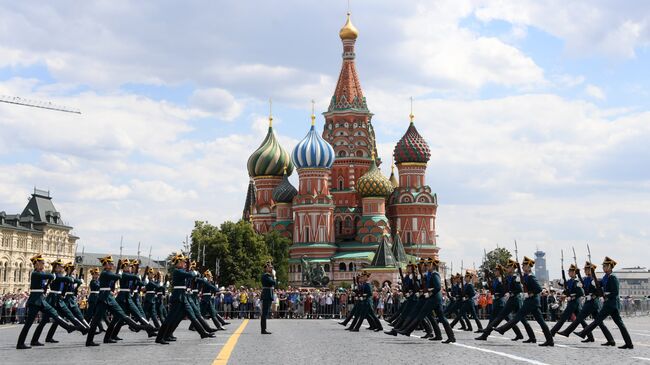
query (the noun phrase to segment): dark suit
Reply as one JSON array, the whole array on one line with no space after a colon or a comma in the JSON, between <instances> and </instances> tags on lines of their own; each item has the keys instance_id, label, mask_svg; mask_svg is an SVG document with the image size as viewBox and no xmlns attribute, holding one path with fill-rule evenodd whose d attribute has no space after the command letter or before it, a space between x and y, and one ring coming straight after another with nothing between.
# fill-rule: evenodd
<instances>
[{"instance_id":1,"label":"dark suit","mask_svg":"<svg viewBox=\"0 0 650 365\"><path fill-rule=\"evenodd\" d=\"M273 300L273 289L276 284L276 282L271 274L266 272L261 276L262 288L261 298L262 302L261 325L261 330L262 332L266 331L267 326L266 324L267 316L269 315L271 304Z\"/></svg>"}]
</instances>

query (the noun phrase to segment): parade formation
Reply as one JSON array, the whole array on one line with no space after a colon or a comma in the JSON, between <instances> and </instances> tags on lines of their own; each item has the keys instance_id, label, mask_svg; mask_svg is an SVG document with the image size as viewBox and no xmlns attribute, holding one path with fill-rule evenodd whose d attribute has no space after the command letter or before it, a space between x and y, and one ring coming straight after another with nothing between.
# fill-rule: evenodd
<instances>
[{"instance_id":1,"label":"parade formation","mask_svg":"<svg viewBox=\"0 0 650 365\"><path fill-rule=\"evenodd\" d=\"M613 271L618 262L606 256L600 265L603 273L599 278L590 252L582 268L575 258L565 274L562 254L562 293L568 303L550 328L542 312L541 296L545 285L532 273L536 261L525 255L520 262L515 242L515 258L504 258L490 268L486 259L481 270L448 271L437 245L435 226L437 199L425 181L426 166L432 152L415 127L411 112L408 130L396 145L393 156L400 171L399 182L392 174L390 179L382 175L369 112L354 70L354 46L358 33L348 14L347 23L339 33L344 45L344 67L330 108L323 139L316 131L313 109L310 131L289 156L276 141L270 118L267 138L249 160L250 187L243 216L260 235L274 231L293 241L287 252L290 284L325 287L329 283L333 288L346 280L352 281L353 305L340 323L349 332L360 332L364 322L369 323L367 329L390 341L422 331L421 338L445 344L473 341L455 336L455 331L473 332L477 343L487 341L497 333L503 337L512 330L511 341L548 348L554 347L556 336L579 336L586 345L597 342L592 333L597 327L606 339L602 346L633 350L634 345L621 316L620 283ZM33 266L25 323L17 339L16 349L22 350L59 342L55 337L58 327L85 335L85 347L101 346L94 337L103 333L102 345L119 344L121 331L131 331L152 342L172 348L177 338L174 333L184 320L189 320L189 330L202 339L213 338L229 324L218 312L214 300L224 289L216 282L215 273L193 261L189 251L171 255L169 275L147 267L140 269L141 261L107 256L99 258L100 269L88 270L86 281L73 262L52 261L47 273L42 253L30 258ZM268 325L276 286L289 284L278 282L273 262L266 261L259 282L261 290L260 334L271 335ZM404 300L390 317L379 318L372 299L377 284L401 291ZM474 300L478 290L488 290L494 301L487 321L480 319ZM88 308L83 313L77 303L78 291L88 286ZM624 343L617 343L604 321L609 317L618 328ZM288 179L295 166L300 176L299 190L293 187ZM544 338L538 339L530 322L535 320ZM319 272L307 265L325 263L329 269L318 266ZM386 252L383 261L367 258ZM40 320L28 341L29 332L40 314ZM40 342L42 333L49 324L44 343ZM344 128L354 132L343 135Z\"/></svg>"}]
</instances>

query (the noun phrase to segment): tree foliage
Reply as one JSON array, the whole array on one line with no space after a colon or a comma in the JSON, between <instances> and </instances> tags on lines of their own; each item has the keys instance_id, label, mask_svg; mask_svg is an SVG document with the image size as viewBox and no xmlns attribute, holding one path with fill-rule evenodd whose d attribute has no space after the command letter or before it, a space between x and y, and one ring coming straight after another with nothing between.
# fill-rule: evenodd
<instances>
[{"instance_id":1,"label":"tree foliage","mask_svg":"<svg viewBox=\"0 0 650 365\"><path fill-rule=\"evenodd\" d=\"M487 253L486 257L480 267L481 272L484 272L487 268L491 272L493 271L497 263L505 267L508 261L513 255L506 249L500 247L488 252Z\"/></svg>"},{"instance_id":2,"label":"tree foliage","mask_svg":"<svg viewBox=\"0 0 650 365\"><path fill-rule=\"evenodd\" d=\"M214 274L217 260L219 261L218 283L222 285L230 285L258 287L264 264L269 259L273 260L278 280L282 283L286 283L288 278L288 247L291 241L275 232L264 235L257 234L250 223L245 221L234 222L228 221L223 223L218 227L203 221L196 221L192 232L190 249L192 258L199 258L199 267L203 262L203 252L205 252L205 267L201 267L201 272L209 268Z\"/></svg>"}]
</instances>

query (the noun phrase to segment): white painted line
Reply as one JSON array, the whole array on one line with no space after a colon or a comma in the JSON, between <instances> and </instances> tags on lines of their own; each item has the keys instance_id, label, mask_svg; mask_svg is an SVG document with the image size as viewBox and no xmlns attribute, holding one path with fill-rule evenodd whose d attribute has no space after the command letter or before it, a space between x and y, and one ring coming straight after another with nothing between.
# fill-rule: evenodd
<instances>
[{"instance_id":1,"label":"white painted line","mask_svg":"<svg viewBox=\"0 0 650 365\"><path fill-rule=\"evenodd\" d=\"M0 326L0 329L9 329L18 327L21 325L2 325L4 326Z\"/></svg>"},{"instance_id":2,"label":"white painted line","mask_svg":"<svg viewBox=\"0 0 650 365\"><path fill-rule=\"evenodd\" d=\"M558 346L559 347L573 349L577 350L578 348L573 347L565 345L563 345L555 343L554 346Z\"/></svg>"},{"instance_id":3,"label":"white painted line","mask_svg":"<svg viewBox=\"0 0 650 365\"><path fill-rule=\"evenodd\" d=\"M632 333L635 335L650 337L650 334L636 333L638 332L633 331Z\"/></svg>"},{"instance_id":4,"label":"white painted line","mask_svg":"<svg viewBox=\"0 0 650 365\"><path fill-rule=\"evenodd\" d=\"M650 361L650 358L638 357L630 357L634 359L643 360Z\"/></svg>"},{"instance_id":5,"label":"white painted line","mask_svg":"<svg viewBox=\"0 0 650 365\"><path fill-rule=\"evenodd\" d=\"M531 364L542 365L548 365L548 364L534 360L525 358L518 356L510 354L492 350L461 344L456 342L451 345L459 346L464 348L476 350L497 355L509 358L515 360L526 362Z\"/></svg>"}]
</instances>

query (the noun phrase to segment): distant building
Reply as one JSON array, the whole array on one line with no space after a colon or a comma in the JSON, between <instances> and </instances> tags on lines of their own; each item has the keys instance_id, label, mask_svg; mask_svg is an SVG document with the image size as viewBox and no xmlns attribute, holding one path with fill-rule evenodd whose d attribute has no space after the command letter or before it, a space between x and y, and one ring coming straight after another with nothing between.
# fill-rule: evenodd
<instances>
[{"instance_id":1,"label":"distant building","mask_svg":"<svg viewBox=\"0 0 650 365\"><path fill-rule=\"evenodd\" d=\"M614 273L619 280L620 287L619 288L619 295L622 297L641 298L650 296L650 271L644 267L633 267L631 268L622 268L614 271ZM602 278L603 274L601 271L597 273L598 278Z\"/></svg>"},{"instance_id":2,"label":"distant building","mask_svg":"<svg viewBox=\"0 0 650 365\"><path fill-rule=\"evenodd\" d=\"M116 263L120 257L119 254L101 253L80 253L75 258L75 262L77 266L77 270L79 271L83 268L84 278L88 278L87 273L90 268L97 268L101 269L99 258L111 255ZM167 272L167 267L163 264L165 263L151 259L150 261L147 257L139 256L141 273L148 266L152 268L156 271L160 271L165 275ZM138 255L122 255L122 258L132 260L137 259Z\"/></svg>"},{"instance_id":3,"label":"distant building","mask_svg":"<svg viewBox=\"0 0 650 365\"><path fill-rule=\"evenodd\" d=\"M549 283L549 273L547 269L545 256L545 252L538 250L534 253L535 255L535 275L541 283Z\"/></svg>"},{"instance_id":4,"label":"distant building","mask_svg":"<svg viewBox=\"0 0 650 365\"><path fill-rule=\"evenodd\" d=\"M27 205L20 214L7 215L4 211L0 212L0 293L13 293L28 290L32 266L29 260L35 254L42 253L49 268L49 262L60 257L65 263L74 260L75 256L77 237L71 233L73 228L65 223L54 206L49 192L35 189Z\"/></svg>"}]
</instances>

